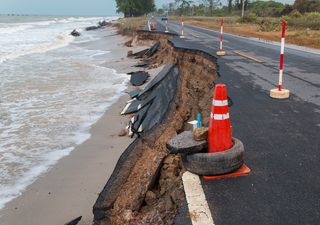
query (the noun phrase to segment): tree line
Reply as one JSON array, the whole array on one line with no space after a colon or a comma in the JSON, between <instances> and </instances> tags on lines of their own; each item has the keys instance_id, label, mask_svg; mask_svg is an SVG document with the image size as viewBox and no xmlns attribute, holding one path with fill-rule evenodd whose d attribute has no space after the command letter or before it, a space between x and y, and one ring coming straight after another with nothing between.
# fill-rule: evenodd
<instances>
[{"instance_id":1,"label":"tree line","mask_svg":"<svg viewBox=\"0 0 320 225\"><path fill-rule=\"evenodd\" d=\"M116 0L117 12L119 13L123 13L125 17L134 17L144 15L149 13L155 11L155 5L154 0Z\"/></svg>"},{"instance_id":2,"label":"tree line","mask_svg":"<svg viewBox=\"0 0 320 225\"><path fill-rule=\"evenodd\" d=\"M227 5L223 6L220 0L175 0L170 3L166 4L160 9L157 10L159 14L167 13L170 15L179 15L202 16L216 16L237 15L241 14L242 6L243 4L245 10L255 14L258 16L280 16L287 15L293 12L305 13L310 12L320 12L320 0L295 0L293 5L272 1L250 0L228 0Z\"/></svg>"}]
</instances>

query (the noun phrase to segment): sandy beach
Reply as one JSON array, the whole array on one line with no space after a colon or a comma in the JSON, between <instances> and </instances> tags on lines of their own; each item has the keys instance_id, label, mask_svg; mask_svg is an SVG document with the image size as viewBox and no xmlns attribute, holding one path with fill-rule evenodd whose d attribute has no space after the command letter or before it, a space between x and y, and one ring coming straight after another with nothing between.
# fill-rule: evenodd
<instances>
[{"instance_id":1,"label":"sandy beach","mask_svg":"<svg viewBox=\"0 0 320 225\"><path fill-rule=\"evenodd\" d=\"M72 151L70 155L62 159L46 173L40 177L31 185L18 197L6 205L4 209L0 211L0 215L1 225L35 225L40 224L53 225L64 224L77 217L82 215L82 221L78 224L92 224L93 217L92 208L97 198L99 193L112 173L119 157L126 148L133 140L127 136L119 138L118 134L127 124L129 116L120 116L120 113L129 98L129 96L124 93L116 103L106 111L104 115L97 123L93 125L90 131L91 137ZM115 33L107 36L94 45L104 47L105 43L111 52L107 57L104 64L111 68L116 69L118 73L126 73L135 70L131 67L136 61L126 57L129 49L123 45L126 39Z\"/></svg>"}]
</instances>

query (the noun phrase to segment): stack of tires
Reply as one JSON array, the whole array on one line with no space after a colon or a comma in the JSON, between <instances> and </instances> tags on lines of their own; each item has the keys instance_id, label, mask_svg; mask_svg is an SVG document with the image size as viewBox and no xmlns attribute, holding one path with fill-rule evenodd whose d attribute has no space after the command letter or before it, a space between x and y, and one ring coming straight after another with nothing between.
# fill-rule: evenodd
<instances>
[{"instance_id":1,"label":"stack of tires","mask_svg":"<svg viewBox=\"0 0 320 225\"><path fill-rule=\"evenodd\" d=\"M244 147L241 141L235 138L232 138L233 146L229 149L225 151L212 153L207 153L207 140L197 141L194 140L192 131L185 131L178 135L167 143L167 148L171 154L175 154L179 153L182 155L183 163L184 167L190 172L200 175L209 176L220 175L224 174L231 173L239 169L244 163Z\"/></svg>"}]
</instances>

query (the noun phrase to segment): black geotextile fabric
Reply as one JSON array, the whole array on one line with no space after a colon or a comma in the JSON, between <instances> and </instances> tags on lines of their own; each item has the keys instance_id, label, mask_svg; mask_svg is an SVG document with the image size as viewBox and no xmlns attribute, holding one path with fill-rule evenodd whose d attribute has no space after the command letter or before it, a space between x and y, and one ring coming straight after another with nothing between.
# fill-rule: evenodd
<instances>
[{"instance_id":1,"label":"black geotextile fabric","mask_svg":"<svg viewBox=\"0 0 320 225\"><path fill-rule=\"evenodd\" d=\"M142 90L139 89L130 91L127 92L131 99L132 99L138 96L141 91Z\"/></svg>"},{"instance_id":2,"label":"black geotextile fabric","mask_svg":"<svg viewBox=\"0 0 320 225\"><path fill-rule=\"evenodd\" d=\"M132 102L128 103L124 110L123 110L122 114L127 114L137 112L137 115L139 115L139 120L135 119L130 127L132 132L139 135L143 132L149 131L156 125L157 125L167 110L170 104L176 93L177 89L178 82L177 82L179 73L178 68L174 65L166 65L163 69L140 93ZM147 111L143 108L148 105L149 106Z\"/></svg>"},{"instance_id":3,"label":"black geotextile fabric","mask_svg":"<svg viewBox=\"0 0 320 225\"><path fill-rule=\"evenodd\" d=\"M145 83L149 76L150 76L148 72L138 71L140 72L137 72L131 73L130 81L133 86L139 86Z\"/></svg>"},{"instance_id":4,"label":"black geotextile fabric","mask_svg":"<svg viewBox=\"0 0 320 225\"><path fill-rule=\"evenodd\" d=\"M136 138L126 149L120 157L114 169L112 174L108 180L102 191L100 193L93 207L94 221L94 225L97 223L95 222L101 220L106 217L105 216L105 212L108 208L104 208L104 202L106 198L107 200L108 194L108 193L117 180L117 176L123 168L123 166L126 161L131 155L132 154L134 154L133 150L134 150L136 146L141 140L140 138ZM112 196L110 197L115 199L116 197L117 196Z\"/></svg>"},{"instance_id":5,"label":"black geotextile fabric","mask_svg":"<svg viewBox=\"0 0 320 225\"><path fill-rule=\"evenodd\" d=\"M156 97L156 93L153 93L150 95L145 99L137 100L139 99L134 99L130 103L129 102L121 113L122 115L134 113L138 111L144 107L152 101Z\"/></svg>"},{"instance_id":6,"label":"black geotextile fabric","mask_svg":"<svg viewBox=\"0 0 320 225\"><path fill-rule=\"evenodd\" d=\"M149 64L143 61L141 62L140 62L133 66L136 67L140 67L144 68L148 66Z\"/></svg>"},{"instance_id":7,"label":"black geotextile fabric","mask_svg":"<svg viewBox=\"0 0 320 225\"><path fill-rule=\"evenodd\" d=\"M143 132L147 132L153 129L157 125L158 125L168 110L171 102L173 101L176 95L178 89L179 71L177 66L171 65L169 70L166 69L167 75L156 85L154 87L150 94L151 96L156 92L156 97L152 102L147 114L141 125Z\"/></svg>"},{"instance_id":8,"label":"black geotextile fabric","mask_svg":"<svg viewBox=\"0 0 320 225\"><path fill-rule=\"evenodd\" d=\"M178 67L174 65L167 65L159 74L162 78L157 80L159 81L151 86L154 88L149 88L147 93L143 96L144 100L150 99L150 96L155 96L154 99L139 110L135 117L133 127L138 130L141 125L143 130L141 134L140 138L136 138L133 143L131 143L121 156L110 178L97 199L93 208L94 217L94 221L102 220L105 216L105 212L107 209L103 207L105 199L108 197L108 193L117 180L117 177L125 164L127 158L136 153L132 150L134 150L137 144L141 142L141 138L151 133L156 126L166 119L166 116L169 112L172 105L176 98L179 84L180 80ZM110 196L115 199L116 196ZM165 71L165 75L163 71Z\"/></svg>"},{"instance_id":9,"label":"black geotextile fabric","mask_svg":"<svg viewBox=\"0 0 320 225\"><path fill-rule=\"evenodd\" d=\"M141 58L148 50L149 52L149 48L142 50L132 54L132 56L134 56L137 60L137 58Z\"/></svg>"},{"instance_id":10,"label":"black geotextile fabric","mask_svg":"<svg viewBox=\"0 0 320 225\"><path fill-rule=\"evenodd\" d=\"M150 48L148 49L150 50L146 51L144 55L148 57L150 57L154 54L156 53L160 46L160 42L158 42L155 44Z\"/></svg>"},{"instance_id":11,"label":"black geotextile fabric","mask_svg":"<svg viewBox=\"0 0 320 225\"><path fill-rule=\"evenodd\" d=\"M150 81L146 86L139 94L137 97L139 98L139 99L143 97L144 94L148 92L153 90L154 86L155 86L161 82L165 77L169 75L171 70L176 66L174 65L166 65L155 78Z\"/></svg>"},{"instance_id":12,"label":"black geotextile fabric","mask_svg":"<svg viewBox=\"0 0 320 225\"><path fill-rule=\"evenodd\" d=\"M128 114L136 112L143 107L151 102L155 97L159 95L160 94L154 90L160 85L161 85L163 80L168 76L172 76L172 73L174 73L174 68L177 66L173 65L166 65L154 79L149 82L143 90L139 92L139 93L133 101L127 104L121 114ZM161 99L161 96L157 97L157 98ZM162 96L165 95L164 93Z\"/></svg>"},{"instance_id":13,"label":"black geotextile fabric","mask_svg":"<svg viewBox=\"0 0 320 225\"><path fill-rule=\"evenodd\" d=\"M150 108L152 104L152 102L151 102L148 104L136 113L134 117L134 121L130 128L129 129L136 131L134 132L139 132L139 129L142 123L145 119L147 115L148 111Z\"/></svg>"},{"instance_id":14,"label":"black geotextile fabric","mask_svg":"<svg viewBox=\"0 0 320 225\"><path fill-rule=\"evenodd\" d=\"M160 42L158 42L152 46L151 47L138 52L132 54L132 56L134 56L136 58L142 58L144 56L150 57L151 56L158 50L160 46Z\"/></svg>"}]
</instances>

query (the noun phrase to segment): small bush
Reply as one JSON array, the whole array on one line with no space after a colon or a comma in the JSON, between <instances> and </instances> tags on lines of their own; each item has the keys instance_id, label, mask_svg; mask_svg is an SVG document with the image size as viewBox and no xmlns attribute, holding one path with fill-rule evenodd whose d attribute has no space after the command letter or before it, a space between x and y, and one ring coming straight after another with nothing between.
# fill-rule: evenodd
<instances>
[{"instance_id":1,"label":"small bush","mask_svg":"<svg viewBox=\"0 0 320 225\"><path fill-rule=\"evenodd\" d=\"M247 13L249 14L245 14L243 18L242 16L239 20L239 22L244 23L256 23L258 18L257 18L256 14L252 13Z\"/></svg>"},{"instance_id":2,"label":"small bush","mask_svg":"<svg viewBox=\"0 0 320 225\"><path fill-rule=\"evenodd\" d=\"M298 18L302 16L302 14L297 10L295 9L288 15L293 18Z\"/></svg>"},{"instance_id":3,"label":"small bush","mask_svg":"<svg viewBox=\"0 0 320 225\"><path fill-rule=\"evenodd\" d=\"M283 16L288 15L291 13L292 13L293 9L293 6L288 4L287 3L284 7L284 9L279 13Z\"/></svg>"},{"instance_id":4,"label":"small bush","mask_svg":"<svg viewBox=\"0 0 320 225\"><path fill-rule=\"evenodd\" d=\"M259 23L259 31L267 32L276 31L280 31L281 29L281 22L279 21L272 21L268 19L262 19Z\"/></svg>"},{"instance_id":5,"label":"small bush","mask_svg":"<svg viewBox=\"0 0 320 225\"><path fill-rule=\"evenodd\" d=\"M303 28L315 30L320 30L320 13L318 12L315 12L311 13L307 13L303 15L299 16L298 15L296 12L295 15L290 15L290 17L286 18L288 23L288 26L291 27Z\"/></svg>"}]
</instances>

